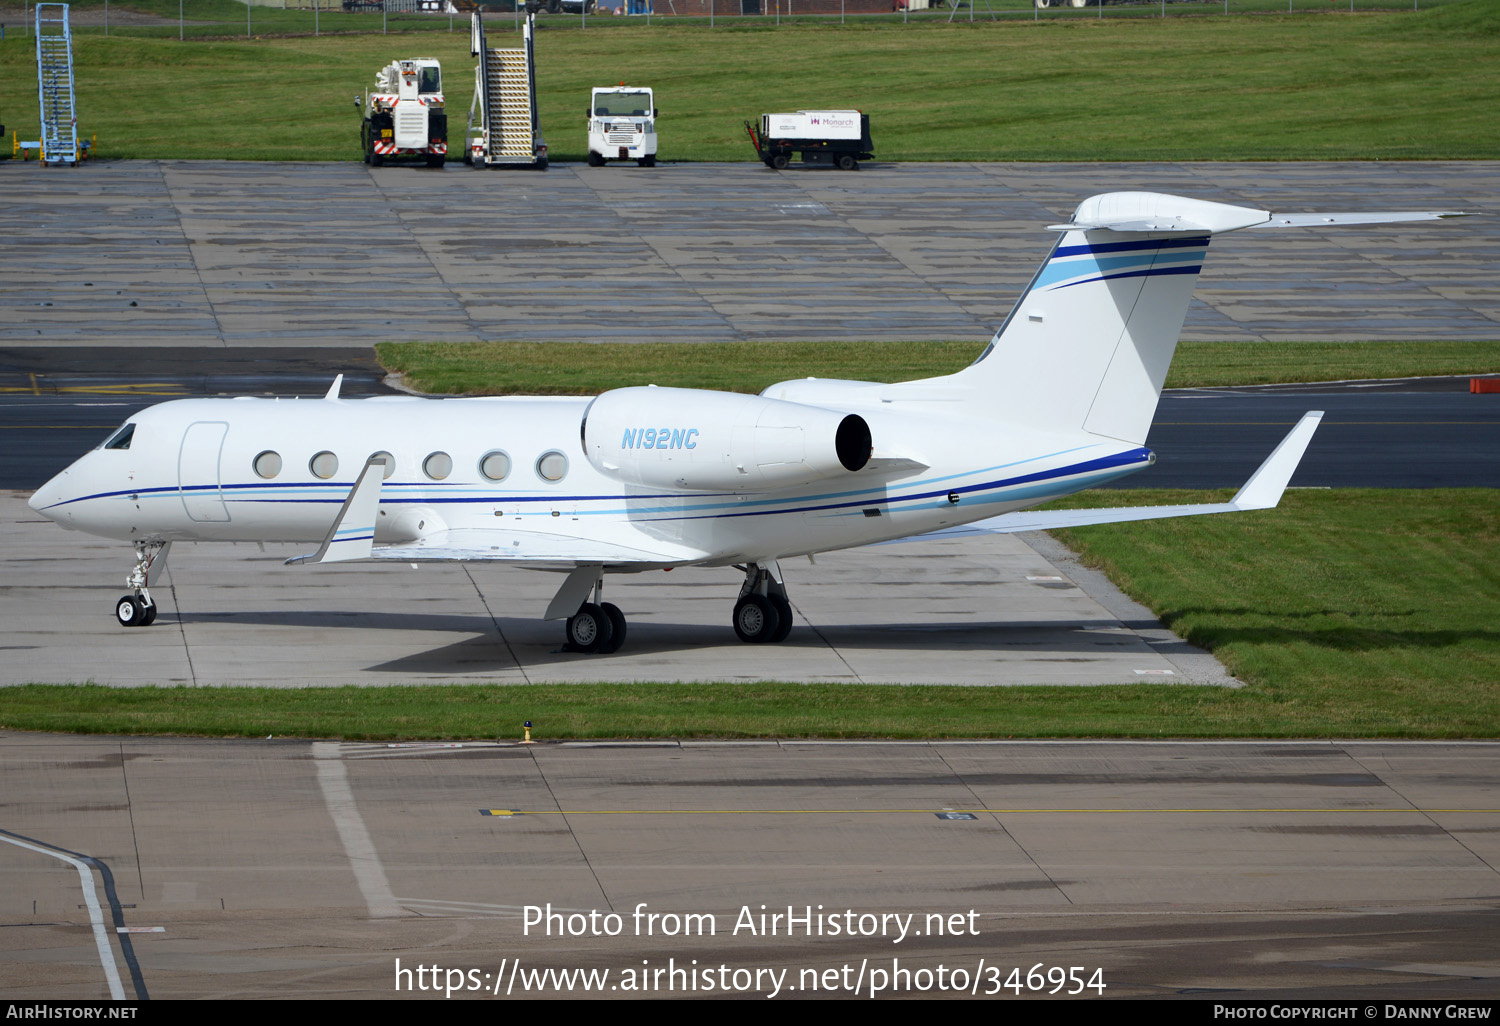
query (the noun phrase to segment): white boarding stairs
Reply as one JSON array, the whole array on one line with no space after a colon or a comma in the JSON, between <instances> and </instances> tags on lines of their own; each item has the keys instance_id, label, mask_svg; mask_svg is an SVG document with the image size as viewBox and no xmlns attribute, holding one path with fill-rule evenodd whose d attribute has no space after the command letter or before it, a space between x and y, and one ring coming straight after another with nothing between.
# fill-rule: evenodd
<instances>
[{"instance_id":1,"label":"white boarding stairs","mask_svg":"<svg viewBox=\"0 0 1500 1026\"><path fill-rule=\"evenodd\" d=\"M79 145L75 105L73 65L67 4L43 3L35 7L38 80L40 108L42 161L46 163L69 163L76 166L79 159Z\"/></svg>"},{"instance_id":2,"label":"white boarding stairs","mask_svg":"<svg viewBox=\"0 0 1500 1026\"><path fill-rule=\"evenodd\" d=\"M477 166L516 164L546 166L546 150L536 119L532 35L532 15L528 13L522 27L523 45L520 49L487 49L480 13L472 13L471 54L483 57L476 69L476 89L470 113L467 136L470 162ZM481 118L478 131L474 129L476 107Z\"/></svg>"}]
</instances>

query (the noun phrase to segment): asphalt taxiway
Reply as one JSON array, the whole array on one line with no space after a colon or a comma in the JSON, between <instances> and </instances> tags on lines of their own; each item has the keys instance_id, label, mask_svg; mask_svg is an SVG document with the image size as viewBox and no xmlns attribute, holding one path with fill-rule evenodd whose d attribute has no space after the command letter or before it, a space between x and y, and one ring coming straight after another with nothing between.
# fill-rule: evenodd
<instances>
[{"instance_id":1,"label":"asphalt taxiway","mask_svg":"<svg viewBox=\"0 0 1500 1026\"><path fill-rule=\"evenodd\" d=\"M381 744L0 735L0 775L7 783L0 863L0 990L9 999L190 998L371 997L516 999L526 996L873 996L1011 998L1098 982L1084 997L1493 1001L1500 976L1500 825L1494 744L1369 742L1123 743L945 743Z\"/></svg>"},{"instance_id":2,"label":"asphalt taxiway","mask_svg":"<svg viewBox=\"0 0 1500 1026\"><path fill-rule=\"evenodd\" d=\"M455 163L443 169L220 161L100 161L65 170L1 161L0 258L0 346L367 346L380 341L505 339L706 340L775 338L987 339L1045 256L1054 237L1044 226L1066 220L1081 199L1100 192L1147 189L1276 211L1435 210L1491 212L1500 189L1500 162L1047 164L1039 163L867 163L858 173L768 169L759 164L664 164L652 169L555 164L544 173L482 172ZM1452 221L1342 228L1236 232L1214 239L1182 337L1193 339L1493 339L1500 319L1500 243L1486 215Z\"/></svg>"},{"instance_id":3,"label":"asphalt taxiway","mask_svg":"<svg viewBox=\"0 0 1500 1026\"><path fill-rule=\"evenodd\" d=\"M1500 394L1470 394L1468 376L1304 385L1170 390L1162 395L1146 444L1158 454L1156 466L1115 483L1117 487L1238 488L1307 409L1326 411L1315 440L1292 482L1299 487L1489 487L1500 481ZM35 490L136 412L154 403L200 395L323 395L336 374L345 375L340 394L351 397L392 392L368 349L161 351L175 354L173 360L146 360L143 367L110 372L80 369L75 354L87 354L93 368L117 366L120 354L106 349L27 350L0 348L0 433L8 453L0 463L0 489ZM283 370L274 366L282 353L296 354Z\"/></svg>"}]
</instances>

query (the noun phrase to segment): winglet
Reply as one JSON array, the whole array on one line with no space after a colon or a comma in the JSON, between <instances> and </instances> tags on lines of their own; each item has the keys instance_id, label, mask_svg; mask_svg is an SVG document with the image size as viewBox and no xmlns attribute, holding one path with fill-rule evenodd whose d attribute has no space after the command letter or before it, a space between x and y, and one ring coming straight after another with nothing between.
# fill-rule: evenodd
<instances>
[{"instance_id":1,"label":"winglet","mask_svg":"<svg viewBox=\"0 0 1500 1026\"><path fill-rule=\"evenodd\" d=\"M343 378L343 374L339 373L335 378L324 398L330 400L338 399Z\"/></svg>"},{"instance_id":2,"label":"winglet","mask_svg":"<svg viewBox=\"0 0 1500 1026\"><path fill-rule=\"evenodd\" d=\"M1289 481L1300 462L1323 416L1323 411L1310 411L1304 415L1231 500L1231 505L1245 510L1274 508L1278 504Z\"/></svg>"},{"instance_id":3,"label":"winglet","mask_svg":"<svg viewBox=\"0 0 1500 1026\"><path fill-rule=\"evenodd\" d=\"M383 456L371 456L345 501L327 536L316 553L292 558L286 561L287 565L352 560L366 558L371 555L381 487L386 463Z\"/></svg>"}]
</instances>

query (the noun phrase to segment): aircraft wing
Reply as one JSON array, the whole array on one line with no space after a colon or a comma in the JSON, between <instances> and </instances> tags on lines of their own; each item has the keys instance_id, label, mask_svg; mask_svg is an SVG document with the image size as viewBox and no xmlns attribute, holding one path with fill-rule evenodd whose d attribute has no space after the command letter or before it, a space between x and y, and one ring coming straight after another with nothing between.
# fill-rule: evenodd
<instances>
[{"instance_id":1,"label":"aircraft wing","mask_svg":"<svg viewBox=\"0 0 1500 1026\"><path fill-rule=\"evenodd\" d=\"M376 547L356 558L410 563L475 561L482 562L502 562L534 569L569 570L581 565L628 566L644 569L684 565L700 561L707 555L692 548L662 542L659 547L647 548L617 543L607 539L497 527L451 529L434 533L418 541L404 544ZM315 558L305 556L286 561L290 563L320 561Z\"/></svg>"},{"instance_id":2,"label":"aircraft wing","mask_svg":"<svg viewBox=\"0 0 1500 1026\"><path fill-rule=\"evenodd\" d=\"M1097 524L1135 521L1275 508L1323 416L1322 410L1306 413L1233 498L1226 503L1033 511L1019 511L902 540L910 541L971 535L1061 529Z\"/></svg>"}]
</instances>

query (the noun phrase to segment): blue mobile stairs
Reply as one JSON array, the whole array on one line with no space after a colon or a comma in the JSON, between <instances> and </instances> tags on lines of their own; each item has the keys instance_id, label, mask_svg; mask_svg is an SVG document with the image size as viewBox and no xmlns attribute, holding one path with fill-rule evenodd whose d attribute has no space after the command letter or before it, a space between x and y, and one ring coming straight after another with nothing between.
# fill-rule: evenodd
<instances>
[{"instance_id":1,"label":"blue mobile stairs","mask_svg":"<svg viewBox=\"0 0 1500 1026\"><path fill-rule=\"evenodd\" d=\"M77 165L82 154L78 137L74 90L74 70L68 14L69 4L41 3L35 6L36 40L41 129L41 158L43 163Z\"/></svg>"}]
</instances>

